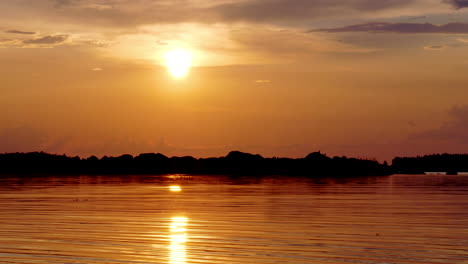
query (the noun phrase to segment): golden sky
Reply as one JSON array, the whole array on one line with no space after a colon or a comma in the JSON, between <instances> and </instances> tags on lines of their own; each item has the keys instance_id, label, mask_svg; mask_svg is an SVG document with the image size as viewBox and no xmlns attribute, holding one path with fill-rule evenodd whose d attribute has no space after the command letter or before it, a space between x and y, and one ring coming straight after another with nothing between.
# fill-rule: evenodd
<instances>
[{"instance_id":1,"label":"golden sky","mask_svg":"<svg viewBox=\"0 0 468 264\"><path fill-rule=\"evenodd\" d=\"M313 151L320 150L330 155L347 155L366 158L389 159L396 155L412 155L439 152L467 152L468 141L468 1L462 0L145 0L0 0L0 152L43 150L49 152L83 156L149 152L160 152L167 155L220 156L233 149L270 156L302 157ZM166 68L168 53L182 51L190 55L191 67L185 76L176 79Z\"/></svg>"}]
</instances>

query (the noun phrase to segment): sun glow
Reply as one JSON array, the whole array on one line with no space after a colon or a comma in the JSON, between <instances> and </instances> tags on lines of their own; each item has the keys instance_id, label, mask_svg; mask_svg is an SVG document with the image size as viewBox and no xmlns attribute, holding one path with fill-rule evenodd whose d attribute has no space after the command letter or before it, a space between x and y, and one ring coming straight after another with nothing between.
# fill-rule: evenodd
<instances>
[{"instance_id":1,"label":"sun glow","mask_svg":"<svg viewBox=\"0 0 468 264\"><path fill-rule=\"evenodd\" d=\"M192 57L190 53L186 50L174 50L167 52L165 55L165 63L168 70L171 75L176 78L181 78L187 75L192 63Z\"/></svg>"}]
</instances>

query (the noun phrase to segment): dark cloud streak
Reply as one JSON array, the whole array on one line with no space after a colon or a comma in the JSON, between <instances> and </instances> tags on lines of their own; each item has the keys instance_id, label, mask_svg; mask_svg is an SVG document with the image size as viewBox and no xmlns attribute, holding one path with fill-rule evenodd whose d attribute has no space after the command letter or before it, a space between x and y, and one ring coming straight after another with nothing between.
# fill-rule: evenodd
<instances>
[{"instance_id":1,"label":"dark cloud streak","mask_svg":"<svg viewBox=\"0 0 468 264\"><path fill-rule=\"evenodd\" d=\"M6 33L15 34L19 34L32 35L37 33L35 32L23 31L17 30L9 30L5 31Z\"/></svg>"},{"instance_id":2,"label":"dark cloud streak","mask_svg":"<svg viewBox=\"0 0 468 264\"><path fill-rule=\"evenodd\" d=\"M381 0L377 1L373 0L290 0L286 1L282 0L256 0L237 3L233 3L223 4L215 7L212 9L224 19L229 20L254 21L296 20L302 20L322 16L342 15L352 11L370 12L404 6L414 2L414 0Z\"/></svg>"},{"instance_id":3,"label":"dark cloud streak","mask_svg":"<svg viewBox=\"0 0 468 264\"><path fill-rule=\"evenodd\" d=\"M332 33L355 32L380 33L433 33L464 34L468 34L468 23L451 23L440 25L436 25L428 23L394 23L376 22L372 22L374 23L369 23L352 25L343 27L322 29L312 30L309 32L325 32Z\"/></svg>"},{"instance_id":4,"label":"dark cloud streak","mask_svg":"<svg viewBox=\"0 0 468 264\"><path fill-rule=\"evenodd\" d=\"M80 1L78 0L55 0L55 7L58 8L59 8L72 5Z\"/></svg>"},{"instance_id":5,"label":"dark cloud streak","mask_svg":"<svg viewBox=\"0 0 468 264\"><path fill-rule=\"evenodd\" d=\"M468 7L468 0L444 0L443 2L447 3L453 6L454 8L459 9L465 8Z\"/></svg>"},{"instance_id":6,"label":"dark cloud streak","mask_svg":"<svg viewBox=\"0 0 468 264\"><path fill-rule=\"evenodd\" d=\"M89 24L94 26L119 27L133 27L141 25L156 24L184 23L189 22L203 23L238 22L242 21L249 22L285 23L289 24L313 20L319 18L342 18L394 9L411 5L422 0L291 0L255 0L217 3L213 1L208 5L193 1L181 0L114 0L110 1L96 0L34 0L31 5L23 6L14 3L9 5L19 10L23 9L36 19L41 19L46 17L48 21L59 22L64 22L72 24ZM8 5L0 3L0 8Z\"/></svg>"},{"instance_id":7,"label":"dark cloud streak","mask_svg":"<svg viewBox=\"0 0 468 264\"><path fill-rule=\"evenodd\" d=\"M22 42L25 44L50 44L48 45L59 44L65 42L68 38L70 36L66 35L54 35L52 36L47 36L35 39L25 40Z\"/></svg>"}]
</instances>

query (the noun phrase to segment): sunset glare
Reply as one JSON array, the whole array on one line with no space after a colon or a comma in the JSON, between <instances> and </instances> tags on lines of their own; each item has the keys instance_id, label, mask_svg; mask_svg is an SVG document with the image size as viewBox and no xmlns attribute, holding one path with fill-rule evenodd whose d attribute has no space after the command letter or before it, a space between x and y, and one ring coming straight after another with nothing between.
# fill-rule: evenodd
<instances>
[{"instance_id":1,"label":"sunset glare","mask_svg":"<svg viewBox=\"0 0 468 264\"><path fill-rule=\"evenodd\" d=\"M177 78L181 78L187 75L191 66L191 55L188 51L184 50L172 50L174 51L167 52L165 55L166 65L170 74L174 77Z\"/></svg>"},{"instance_id":2,"label":"sunset glare","mask_svg":"<svg viewBox=\"0 0 468 264\"><path fill-rule=\"evenodd\" d=\"M0 0L0 263L19 264L120 264L305 264L384 263L403 264L468 263L468 55L468 0Z\"/></svg>"},{"instance_id":3,"label":"sunset glare","mask_svg":"<svg viewBox=\"0 0 468 264\"><path fill-rule=\"evenodd\" d=\"M41 151L83 157L117 156L122 154L159 153L169 156L218 157L235 150L271 157L302 158L318 149L330 156L349 156L389 161L395 157L444 153L464 153L468 148L468 26L468 5L462 0L410 0L332 0L190 0L184 1L162 0L14 0L0 2L0 124L0 153Z\"/></svg>"}]
</instances>

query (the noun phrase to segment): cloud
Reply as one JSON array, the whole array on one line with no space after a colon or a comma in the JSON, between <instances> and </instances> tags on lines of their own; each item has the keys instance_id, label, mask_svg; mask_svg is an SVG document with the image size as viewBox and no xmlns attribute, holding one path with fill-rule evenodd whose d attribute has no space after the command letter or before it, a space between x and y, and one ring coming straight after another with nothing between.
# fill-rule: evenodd
<instances>
[{"instance_id":1,"label":"cloud","mask_svg":"<svg viewBox=\"0 0 468 264\"><path fill-rule=\"evenodd\" d=\"M453 6L454 8L459 9L465 8L468 7L468 0L444 0L443 2L447 3Z\"/></svg>"},{"instance_id":2,"label":"cloud","mask_svg":"<svg viewBox=\"0 0 468 264\"><path fill-rule=\"evenodd\" d=\"M94 26L119 27L133 27L141 25L194 22L202 22L210 20L213 17L209 8L203 7L197 2L189 0L141 0L137 1L131 0L110 0L106 1L100 0L55 0L55 9L52 13L47 9L43 9L42 5L38 4L44 13L40 15L47 15L49 20L65 21L72 24L90 24ZM47 2L51 0L36 0L43 2Z\"/></svg>"},{"instance_id":3,"label":"cloud","mask_svg":"<svg viewBox=\"0 0 468 264\"><path fill-rule=\"evenodd\" d=\"M309 19L316 17L339 15L346 15L353 12L373 12L393 8L405 6L415 2L414 0L325 0L290 0L286 1L282 0L255 0L251 1L244 1L224 4L214 7L214 10L225 19L230 20L253 21L291 20L302 20Z\"/></svg>"},{"instance_id":4,"label":"cloud","mask_svg":"<svg viewBox=\"0 0 468 264\"><path fill-rule=\"evenodd\" d=\"M18 47L22 47L23 45L21 40L15 39L0 39L0 48L9 48L13 47L17 48Z\"/></svg>"},{"instance_id":5,"label":"cloud","mask_svg":"<svg viewBox=\"0 0 468 264\"><path fill-rule=\"evenodd\" d=\"M440 45L432 45L430 46L425 46L424 49L426 50L433 51L442 50L446 48L448 46Z\"/></svg>"},{"instance_id":6,"label":"cloud","mask_svg":"<svg viewBox=\"0 0 468 264\"><path fill-rule=\"evenodd\" d=\"M84 8L94 9L101 10L111 9L114 7L110 5L100 4L88 4L90 5L85 5Z\"/></svg>"},{"instance_id":7,"label":"cloud","mask_svg":"<svg viewBox=\"0 0 468 264\"><path fill-rule=\"evenodd\" d=\"M368 23L352 25L343 27L311 30L311 32L326 32L330 33L353 32L381 33L432 33L463 34L468 34L468 23L451 23L439 25L435 25L430 23L395 23L375 22L371 22L373 23Z\"/></svg>"},{"instance_id":8,"label":"cloud","mask_svg":"<svg viewBox=\"0 0 468 264\"><path fill-rule=\"evenodd\" d=\"M77 3L81 0L55 0L55 7L59 8L69 6Z\"/></svg>"},{"instance_id":9,"label":"cloud","mask_svg":"<svg viewBox=\"0 0 468 264\"><path fill-rule=\"evenodd\" d=\"M7 32L5 33L17 34L21 34L32 35L37 33L35 32L23 31L17 30L9 30L4 32Z\"/></svg>"},{"instance_id":10,"label":"cloud","mask_svg":"<svg viewBox=\"0 0 468 264\"><path fill-rule=\"evenodd\" d=\"M409 20L413 20L424 19L428 17L426 15L422 15L420 16L408 16L407 19Z\"/></svg>"},{"instance_id":11,"label":"cloud","mask_svg":"<svg viewBox=\"0 0 468 264\"><path fill-rule=\"evenodd\" d=\"M51 36L47 36L39 38L34 39L26 40L23 41L24 44L46 44L51 45L60 44L64 42L68 39L69 36L67 35L49 35Z\"/></svg>"},{"instance_id":12,"label":"cloud","mask_svg":"<svg viewBox=\"0 0 468 264\"><path fill-rule=\"evenodd\" d=\"M279 28L256 26L258 27L240 28L230 33L230 39L242 48L247 50L251 53L256 53L266 55L271 62L279 58L282 61L290 59L294 60L303 59L313 54L320 53L368 53L376 52L376 49L365 48L326 38L317 34L309 34L300 30L283 30Z\"/></svg>"},{"instance_id":13,"label":"cloud","mask_svg":"<svg viewBox=\"0 0 468 264\"><path fill-rule=\"evenodd\" d=\"M254 82L262 84L271 83L271 80L268 80L265 79L261 80L257 80Z\"/></svg>"},{"instance_id":14,"label":"cloud","mask_svg":"<svg viewBox=\"0 0 468 264\"><path fill-rule=\"evenodd\" d=\"M101 68L93 68L92 71L103 71L103 69Z\"/></svg>"},{"instance_id":15,"label":"cloud","mask_svg":"<svg viewBox=\"0 0 468 264\"><path fill-rule=\"evenodd\" d=\"M76 38L73 40L74 44L80 44L89 46L94 47L103 48L107 48L117 44L119 43L115 41L104 40L88 39L84 39Z\"/></svg>"},{"instance_id":16,"label":"cloud","mask_svg":"<svg viewBox=\"0 0 468 264\"><path fill-rule=\"evenodd\" d=\"M164 45L169 45L169 43L167 42L161 41L159 40L155 42L159 45L166 46Z\"/></svg>"},{"instance_id":17,"label":"cloud","mask_svg":"<svg viewBox=\"0 0 468 264\"><path fill-rule=\"evenodd\" d=\"M334 18L341 19L365 15L375 15L375 12L384 12L397 9L412 7L416 5L421 9L425 7L424 0L276 0L225 0L219 1L209 0L81 0L35 0L26 6L22 1L14 1L10 3L0 3L0 9L7 8L17 12L27 13L32 21L44 19L48 22L60 23L64 22L71 25L87 25L111 27L134 27L144 25L180 23L225 23L242 21L253 22L267 22L275 24L285 23L289 25L294 23L308 21L320 18ZM418 11L413 14L418 15L422 11Z\"/></svg>"},{"instance_id":18,"label":"cloud","mask_svg":"<svg viewBox=\"0 0 468 264\"><path fill-rule=\"evenodd\" d=\"M101 10L112 9L114 5L106 4L105 4L101 2L94 3L93 1L71 0L55 0L55 7L58 8L77 8L92 9Z\"/></svg>"},{"instance_id":19,"label":"cloud","mask_svg":"<svg viewBox=\"0 0 468 264\"><path fill-rule=\"evenodd\" d=\"M468 105L454 106L449 112L450 120L444 123L440 128L425 132L413 135L411 138L416 138L440 140L447 140L454 141L465 144L468 144Z\"/></svg>"}]
</instances>

